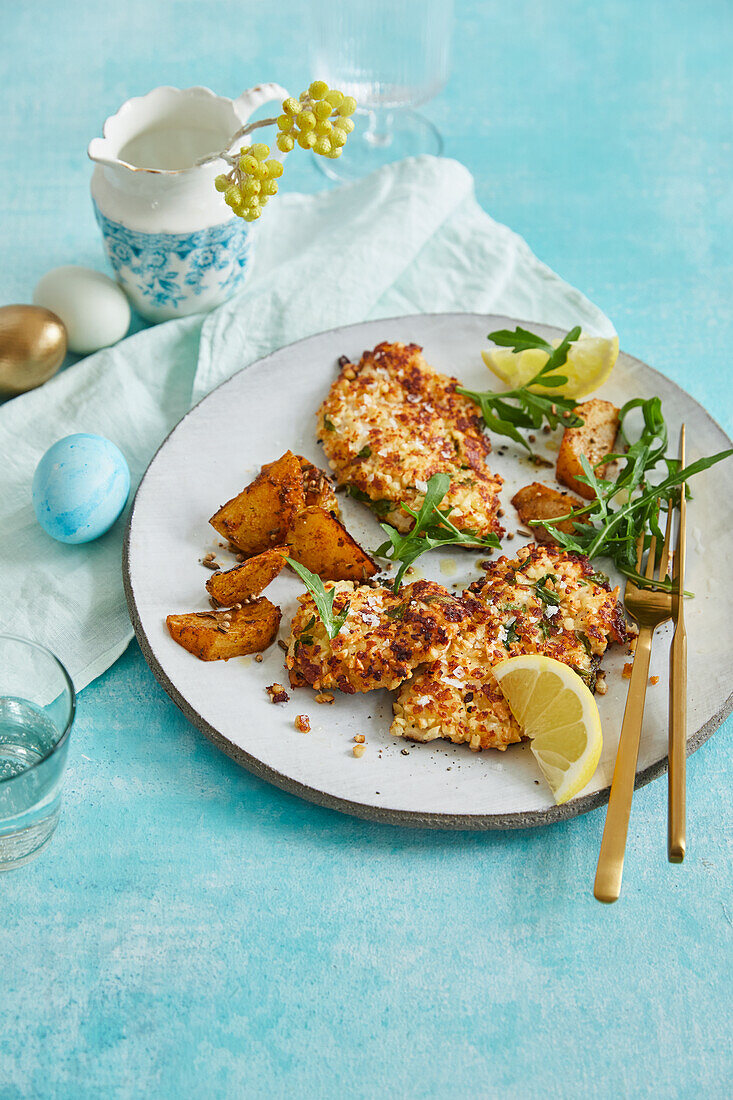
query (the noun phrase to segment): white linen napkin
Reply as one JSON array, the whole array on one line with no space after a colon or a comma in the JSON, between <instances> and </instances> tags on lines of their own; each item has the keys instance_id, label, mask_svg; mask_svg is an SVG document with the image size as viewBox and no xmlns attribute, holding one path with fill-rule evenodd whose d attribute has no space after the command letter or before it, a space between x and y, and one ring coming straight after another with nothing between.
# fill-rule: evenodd
<instances>
[{"instance_id":1,"label":"white linen napkin","mask_svg":"<svg viewBox=\"0 0 733 1100\"><path fill-rule=\"evenodd\" d=\"M258 225L254 265L243 292L211 314L169 322L137 334L82 361L38 389L0 406L0 629L36 639L60 656L79 690L111 666L132 638L121 579L121 546L128 510L105 536L93 543L71 546L55 543L36 523L31 502L31 483L36 464L52 442L74 432L94 432L111 438L128 457L134 489L157 447L189 407L231 374L285 344L329 328L370 319L419 312L490 312L568 328L579 323L588 334L611 335L614 327L598 308L539 261L521 237L492 219L476 204L471 174L456 161L425 157L395 163L354 184L313 196L280 195Z\"/></svg>"}]
</instances>

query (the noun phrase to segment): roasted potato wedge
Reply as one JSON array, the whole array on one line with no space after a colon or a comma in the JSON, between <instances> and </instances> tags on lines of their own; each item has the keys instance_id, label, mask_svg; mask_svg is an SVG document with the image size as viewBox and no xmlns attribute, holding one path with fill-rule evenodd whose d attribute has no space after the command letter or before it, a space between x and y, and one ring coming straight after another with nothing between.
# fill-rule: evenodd
<instances>
[{"instance_id":1,"label":"roasted potato wedge","mask_svg":"<svg viewBox=\"0 0 733 1100\"><path fill-rule=\"evenodd\" d=\"M326 473L308 460L301 456L296 456L300 464L303 476L303 485L306 507L316 506L334 514L338 517L340 511L337 498L333 488L333 483Z\"/></svg>"},{"instance_id":2,"label":"roasted potato wedge","mask_svg":"<svg viewBox=\"0 0 733 1100\"><path fill-rule=\"evenodd\" d=\"M511 501L518 513L521 521L525 525L534 520L546 520L565 515L573 508L581 506L583 502L573 496L537 482L533 482L516 493ZM558 542L546 528L537 526L529 528L536 543L555 544ZM573 520L566 520L557 525L557 529L566 534L574 534ZM581 518L576 522L588 522L586 518Z\"/></svg>"},{"instance_id":3,"label":"roasted potato wedge","mask_svg":"<svg viewBox=\"0 0 733 1100\"><path fill-rule=\"evenodd\" d=\"M187 613L167 616L166 623L172 637L178 644L203 661L220 660L262 651L274 641L280 624L281 610L263 596L237 610Z\"/></svg>"},{"instance_id":4,"label":"roasted potato wedge","mask_svg":"<svg viewBox=\"0 0 733 1100\"><path fill-rule=\"evenodd\" d=\"M276 547L250 558L243 563L231 569L214 573L206 582L207 591L217 603L223 606L230 606L259 595L283 569L288 551L287 547Z\"/></svg>"},{"instance_id":5,"label":"roasted potato wedge","mask_svg":"<svg viewBox=\"0 0 733 1100\"><path fill-rule=\"evenodd\" d=\"M296 516L287 538L290 556L325 580L349 580L361 582L375 575L379 570L375 563L356 542L338 520L328 512L318 507L309 507Z\"/></svg>"},{"instance_id":6,"label":"roasted potato wedge","mask_svg":"<svg viewBox=\"0 0 733 1100\"><path fill-rule=\"evenodd\" d=\"M619 423L619 409L610 402L598 399L593 399L576 407L575 411L584 421L583 426L565 429L558 455L556 471L558 480L586 499L592 499L594 495L591 487L577 480L577 475L584 475L580 457L584 454L592 466L613 450ZM606 465L596 469L597 476L604 477Z\"/></svg>"},{"instance_id":7,"label":"roasted potato wedge","mask_svg":"<svg viewBox=\"0 0 733 1100\"><path fill-rule=\"evenodd\" d=\"M253 556L284 542L295 515L305 507L302 470L298 458L288 450L277 462L264 465L258 477L238 495L225 503L209 521L215 529L248 556Z\"/></svg>"}]
</instances>

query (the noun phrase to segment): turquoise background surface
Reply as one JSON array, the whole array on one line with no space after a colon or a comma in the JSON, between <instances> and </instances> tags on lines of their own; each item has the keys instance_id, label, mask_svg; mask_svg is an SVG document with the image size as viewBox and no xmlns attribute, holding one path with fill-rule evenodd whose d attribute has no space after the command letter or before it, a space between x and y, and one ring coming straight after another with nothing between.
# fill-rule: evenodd
<instances>
[{"instance_id":1,"label":"turquoise background surface","mask_svg":"<svg viewBox=\"0 0 733 1100\"><path fill-rule=\"evenodd\" d=\"M479 835L421 832L367 824L300 802L241 771L190 727L156 684L134 642L116 666L81 694L71 750L64 817L53 845L36 863L0 878L0 1097L186 1097L728 1097L731 1077L730 722L689 761L689 857L681 868L666 864L666 783L658 780L635 796L622 900L605 909L590 894L604 811L548 829ZM539 256L603 307L617 325L622 347L678 380L731 431L733 199L732 195L733 10L728 0L487 1L458 0L452 80L426 112L446 135L446 152L471 168L483 206L524 235ZM0 47L3 117L0 157L0 302L29 301L37 277L57 263L105 265L88 195L87 142L123 100L159 84L206 84L227 95L272 78L297 91L308 83L307 45L318 29L295 0L268 5L240 0L127 0L114 4L28 1L3 7ZM312 190L326 183L304 156L286 175L288 185Z\"/></svg>"}]
</instances>

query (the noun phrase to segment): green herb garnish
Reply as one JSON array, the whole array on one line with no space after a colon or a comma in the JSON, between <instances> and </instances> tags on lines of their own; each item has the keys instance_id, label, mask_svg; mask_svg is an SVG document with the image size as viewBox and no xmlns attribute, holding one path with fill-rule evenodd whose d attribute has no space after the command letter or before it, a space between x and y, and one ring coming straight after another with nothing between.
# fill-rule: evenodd
<instances>
[{"instance_id":1,"label":"green herb garnish","mask_svg":"<svg viewBox=\"0 0 733 1100\"><path fill-rule=\"evenodd\" d=\"M504 643L507 650L510 650L510 645L519 641L520 639L516 629L516 618L510 622L504 625L505 634Z\"/></svg>"},{"instance_id":2,"label":"green herb garnish","mask_svg":"<svg viewBox=\"0 0 733 1100\"><path fill-rule=\"evenodd\" d=\"M550 580L555 584L557 580L555 574L547 573L533 585L538 596L546 605L560 606L561 601L556 592L546 587L546 582Z\"/></svg>"},{"instance_id":3,"label":"green herb garnish","mask_svg":"<svg viewBox=\"0 0 733 1100\"><path fill-rule=\"evenodd\" d=\"M364 492L353 485L347 484L345 488L348 495L370 507L378 516L383 516L390 512L394 506L393 502L382 499L373 500Z\"/></svg>"},{"instance_id":4,"label":"green herb garnish","mask_svg":"<svg viewBox=\"0 0 733 1100\"><path fill-rule=\"evenodd\" d=\"M324 420L323 420L326 430L330 431L334 431L335 427L333 423L329 418L324 416Z\"/></svg>"},{"instance_id":5,"label":"green herb garnish","mask_svg":"<svg viewBox=\"0 0 733 1100\"><path fill-rule=\"evenodd\" d=\"M580 630L575 630L576 637L583 645L588 656L592 658L593 656L593 651L590 640L584 632Z\"/></svg>"},{"instance_id":6,"label":"green herb garnish","mask_svg":"<svg viewBox=\"0 0 733 1100\"><path fill-rule=\"evenodd\" d=\"M483 538L470 531L460 531L449 519L449 509L440 510L438 506L450 489L450 479L446 473L436 473L429 479L423 501L419 511L415 511L403 501L400 506L416 520L411 530L406 535L385 524L380 525L389 537L376 551L376 555L401 564L394 581L393 592L398 592L406 569L419 557L431 549L454 544L465 544L481 547L500 548L500 541L493 533Z\"/></svg>"},{"instance_id":7,"label":"green herb garnish","mask_svg":"<svg viewBox=\"0 0 733 1100\"><path fill-rule=\"evenodd\" d=\"M472 399L480 408L482 417L487 428L497 434L509 436L533 455L532 448L517 429L539 429L545 420L553 430L561 421L564 427L575 427L583 424L583 420L574 413L576 402L572 399L532 392L530 388L536 386L554 388L567 384L567 376L557 372L566 361L570 345L580 337L581 328L577 325L567 333L556 349L540 336L519 327L514 331L502 330L488 334L490 339L499 346L510 347L517 353L534 347L548 352L548 361L524 386L498 393L491 391L474 391L461 387L455 391Z\"/></svg>"},{"instance_id":8,"label":"green herb garnish","mask_svg":"<svg viewBox=\"0 0 733 1100\"><path fill-rule=\"evenodd\" d=\"M350 609L350 602L343 609L337 616L333 612L333 605L336 593L335 589L326 590L321 578L306 567L286 556L286 561L300 577L312 597L319 615L331 641L339 633L345 622ZM304 629L308 629L316 623L314 617Z\"/></svg>"},{"instance_id":9,"label":"green herb garnish","mask_svg":"<svg viewBox=\"0 0 733 1100\"><path fill-rule=\"evenodd\" d=\"M529 526L542 526L552 533L555 540L567 550L585 555L590 559L602 555L611 559L618 570L641 586L674 590L674 581L647 580L636 571L637 542L643 532L647 547L653 534L657 537L656 556L660 556L664 538L660 523L661 514L676 504L681 488L691 477L733 454L731 449L700 459L681 469L678 460L666 457L667 427L662 413L660 397L648 399L637 398L626 403L620 411L619 437L626 450L602 457L597 467L614 460L623 464L615 480L599 478L585 456L580 456L584 473L577 478L591 487L595 495L587 503L553 519L529 521ZM632 442L627 435L626 420L633 409L641 409L643 425L639 438ZM575 532L567 535L556 526L568 518L574 521ZM648 480L658 467L666 468L666 476L655 485ZM591 579L602 578L607 581L605 574L594 574ZM579 517L587 517L588 523L578 523Z\"/></svg>"},{"instance_id":10,"label":"green herb garnish","mask_svg":"<svg viewBox=\"0 0 733 1100\"><path fill-rule=\"evenodd\" d=\"M366 445L358 452L357 457L360 458L366 458L371 457L372 452L370 445Z\"/></svg>"}]
</instances>

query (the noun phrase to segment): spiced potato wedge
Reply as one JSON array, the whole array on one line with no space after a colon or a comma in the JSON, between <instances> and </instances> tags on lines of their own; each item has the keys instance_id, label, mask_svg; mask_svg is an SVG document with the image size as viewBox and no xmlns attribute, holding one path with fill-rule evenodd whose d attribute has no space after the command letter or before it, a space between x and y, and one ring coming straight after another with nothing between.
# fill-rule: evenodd
<instances>
[{"instance_id":1,"label":"spiced potato wedge","mask_svg":"<svg viewBox=\"0 0 733 1100\"><path fill-rule=\"evenodd\" d=\"M276 547L248 559L241 564L231 569L214 573L206 582L206 587L211 597L221 606L229 606L260 595L264 590L279 574L283 568L288 551L287 547Z\"/></svg>"},{"instance_id":2,"label":"spiced potato wedge","mask_svg":"<svg viewBox=\"0 0 733 1100\"><path fill-rule=\"evenodd\" d=\"M533 482L519 490L512 498L511 502L516 509L523 524L528 525L531 521L548 520L567 515L572 509L582 506L583 501L569 494L537 482ZM540 526L530 527L535 542L556 545L557 541L549 530ZM574 534L573 520L567 519L556 525L558 530L566 534ZM586 518L580 517L577 522L588 522Z\"/></svg>"},{"instance_id":3,"label":"spiced potato wedge","mask_svg":"<svg viewBox=\"0 0 733 1100\"><path fill-rule=\"evenodd\" d=\"M195 656L204 661L223 660L265 650L276 638L281 618L281 610L263 596L241 607L226 611L194 612L167 616L166 622L170 635L176 642Z\"/></svg>"},{"instance_id":4,"label":"spiced potato wedge","mask_svg":"<svg viewBox=\"0 0 733 1100\"><path fill-rule=\"evenodd\" d=\"M297 515L287 536L287 544L290 556L325 580L350 580L358 582L366 581L380 570L373 560L358 544L343 526L332 514L316 506L306 509Z\"/></svg>"},{"instance_id":5,"label":"spiced potato wedge","mask_svg":"<svg viewBox=\"0 0 733 1100\"><path fill-rule=\"evenodd\" d=\"M303 485L303 472L298 457L288 450L280 459L263 466L257 478L236 496L225 503L209 521L218 532L247 556L252 556L282 544L296 514L305 508L305 495Z\"/></svg>"}]
</instances>

